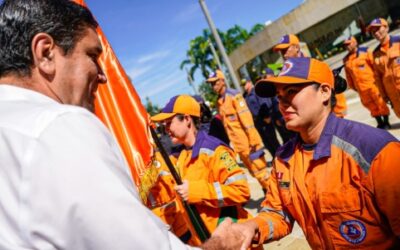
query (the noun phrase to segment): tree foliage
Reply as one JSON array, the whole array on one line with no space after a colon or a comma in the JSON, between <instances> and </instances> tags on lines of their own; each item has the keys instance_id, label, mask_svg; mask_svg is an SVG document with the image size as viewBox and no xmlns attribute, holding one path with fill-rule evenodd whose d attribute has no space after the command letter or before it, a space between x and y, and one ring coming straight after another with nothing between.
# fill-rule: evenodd
<instances>
[{"instance_id":1,"label":"tree foliage","mask_svg":"<svg viewBox=\"0 0 400 250\"><path fill-rule=\"evenodd\" d=\"M204 29L201 35L196 37L190 41L186 56L187 58L181 63L180 68L182 69L188 66L190 76L195 79L194 74L199 71L205 80L209 75L210 72L215 71L218 67L211 50L209 42L210 40L217 52L219 58L221 58L221 54L218 49L216 42L209 29ZM251 37L264 29L265 26L261 24L256 24L248 31L240 26L236 25L224 32L217 30L224 46L227 54L231 53ZM214 104L217 96L212 90L211 86L203 82L199 87L199 91L204 95L205 99Z\"/></svg>"},{"instance_id":2,"label":"tree foliage","mask_svg":"<svg viewBox=\"0 0 400 250\"><path fill-rule=\"evenodd\" d=\"M145 107L147 112L152 116L156 114L160 113L161 109L158 105L152 103L149 97L147 97L145 98L146 102Z\"/></svg>"}]
</instances>

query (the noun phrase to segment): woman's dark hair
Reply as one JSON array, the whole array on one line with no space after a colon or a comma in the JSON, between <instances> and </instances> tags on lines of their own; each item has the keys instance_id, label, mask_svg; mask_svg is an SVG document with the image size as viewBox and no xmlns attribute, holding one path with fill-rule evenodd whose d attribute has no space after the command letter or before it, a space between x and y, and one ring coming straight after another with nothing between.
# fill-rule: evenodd
<instances>
[{"instance_id":1,"label":"woman's dark hair","mask_svg":"<svg viewBox=\"0 0 400 250\"><path fill-rule=\"evenodd\" d=\"M66 54L73 50L77 42L85 33L86 28L91 27L96 28L98 24L88 9L70 0L4 0L0 7L0 77L13 73L22 76L30 75L33 62L31 47L31 43L34 36L39 33L45 33L51 36L55 42L63 51Z\"/></svg>"},{"instance_id":2,"label":"woman's dark hair","mask_svg":"<svg viewBox=\"0 0 400 250\"><path fill-rule=\"evenodd\" d=\"M337 101L336 99L336 95L335 97L336 94L334 89L332 89L330 100L330 106L332 111L335 106ZM313 82L315 83L312 83L312 86L316 89L314 90L318 90L320 88L321 84L317 83Z\"/></svg>"}]
</instances>

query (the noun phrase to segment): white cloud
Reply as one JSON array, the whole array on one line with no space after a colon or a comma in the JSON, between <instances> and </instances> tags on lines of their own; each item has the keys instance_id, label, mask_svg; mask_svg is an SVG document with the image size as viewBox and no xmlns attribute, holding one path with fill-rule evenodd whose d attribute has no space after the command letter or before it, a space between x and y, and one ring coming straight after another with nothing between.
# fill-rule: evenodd
<instances>
[{"instance_id":1,"label":"white cloud","mask_svg":"<svg viewBox=\"0 0 400 250\"><path fill-rule=\"evenodd\" d=\"M146 65L148 66L137 67L133 67L129 70L127 72L131 79L135 79L150 71L153 67L152 65Z\"/></svg>"},{"instance_id":2,"label":"white cloud","mask_svg":"<svg viewBox=\"0 0 400 250\"><path fill-rule=\"evenodd\" d=\"M167 57L170 53L172 51L168 50L163 50L165 51L159 51L146 55L145 55L141 57L137 60L137 63L141 64L156 60L158 60Z\"/></svg>"}]
</instances>

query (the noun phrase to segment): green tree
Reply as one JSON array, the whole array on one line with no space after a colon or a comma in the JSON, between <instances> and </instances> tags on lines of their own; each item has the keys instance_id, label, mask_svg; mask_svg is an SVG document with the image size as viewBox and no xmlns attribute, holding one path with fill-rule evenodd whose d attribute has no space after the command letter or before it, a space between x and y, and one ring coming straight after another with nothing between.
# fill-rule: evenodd
<instances>
[{"instance_id":1,"label":"green tree","mask_svg":"<svg viewBox=\"0 0 400 250\"><path fill-rule=\"evenodd\" d=\"M218 68L215 60L209 45L209 41L212 42L217 51L219 58L221 58L220 52L219 52L214 38L208 29L204 29L202 35L191 40L186 54L187 58L181 63L180 68L182 69L189 65L189 73L193 80L195 79L194 75L199 69L202 76L206 79L209 75L210 71L214 71ZM248 31L237 24L225 32L217 30L228 55L232 52L246 41L252 36L264 29L265 26L261 24L256 24ZM212 90L211 86L203 82L199 87L199 91L204 95L205 99L214 104L217 96Z\"/></svg>"},{"instance_id":2,"label":"green tree","mask_svg":"<svg viewBox=\"0 0 400 250\"><path fill-rule=\"evenodd\" d=\"M152 103L149 97L147 97L145 98L146 102L145 107L148 113L152 116L156 114L160 113L161 109L159 106Z\"/></svg>"},{"instance_id":3,"label":"green tree","mask_svg":"<svg viewBox=\"0 0 400 250\"><path fill-rule=\"evenodd\" d=\"M194 75L197 70L201 70L200 71L204 78L208 77L210 71L214 71L217 68L209 44L210 31L206 29L203 30L203 35L195 38L190 41L189 48L186 55L188 57L180 64L180 69L183 69L186 65L190 66L189 71L190 76L195 79Z\"/></svg>"}]
</instances>

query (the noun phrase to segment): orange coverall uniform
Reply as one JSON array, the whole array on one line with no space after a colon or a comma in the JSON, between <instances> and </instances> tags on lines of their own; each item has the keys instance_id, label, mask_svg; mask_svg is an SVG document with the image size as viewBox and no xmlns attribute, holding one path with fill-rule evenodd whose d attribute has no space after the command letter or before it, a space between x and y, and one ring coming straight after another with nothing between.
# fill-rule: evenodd
<instances>
[{"instance_id":1,"label":"orange coverall uniform","mask_svg":"<svg viewBox=\"0 0 400 250\"><path fill-rule=\"evenodd\" d=\"M184 242L195 247L201 245L201 241L192 226L181 201L176 195L174 188L176 183L160 153L157 151L155 155L156 159L153 163L158 171L158 176L155 185L150 189L146 206L151 209L153 213L157 215L163 222L170 226L171 231ZM173 162L174 157L170 157Z\"/></svg>"},{"instance_id":2,"label":"orange coverall uniform","mask_svg":"<svg viewBox=\"0 0 400 250\"><path fill-rule=\"evenodd\" d=\"M199 131L192 149L184 149L179 156L176 166L183 180L187 180L189 185L188 200L188 204L194 204L210 233L212 233L220 222L226 217L230 217L234 220L242 220L250 218L251 215L241 206L250 199L250 192L245 173L239 166L235 160L234 153L228 146L218 139L208 135L204 131Z\"/></svg>"},{"instance_id":3,"label":"orange coverall uniform","mask_svg":"<svg viewBox=\"0 0 400 250\"><path fill-rule=\"evenodd\" d=\"M365 47L358 47L357 51L353 53L346 56L343 61L345 66L345 70L347 82L349 87L354 90L358 92L360 96L361 102L370 112L372 117L381 116L385 116L389 115L390 111L385 102L381 96L378 88L375 83L375 78L373 68L373 57L372 52Z\"/></svg>"},{"instance_id":4,"label":"orange coverall uniform","mask_svg":"<svg viewBox=\"0 0 400 250\"><path fill-rule=\"evenodd\" d=\"M337 118L332 113L328 118L319 141L316 145L302 145L300 138L295 137L278 150L269 182L266 198L262 205L262 211L255 219L259 227L260 243L265 241L279 239L291 232L294 219L300 225L312 249L387 249L391 247L399 247L400 233L400 218L399 214L400 202L400 184L399 180L400 168L400 142L387 132L359 123Z\"/></svg>"},{"instance_id":5,"label":"orange coverall uniform","mask_svg":"<svg viewBox=\"0 0 400 250\"><path fill-rule=\"evenodd\" d=\"M374 59L374 71L376 75L376 82L379 89L384 100L389 100L396 115L396 116L400 118L400 36L391 36L387 44L380 45L375 49L373 53Z\"/></svg>"},{"instance_id":6,"label":"orange coverall uniform","mask_svg":"<svg viewBox=\"0 0 400 250\"><path fill-rule=\"evenodd\" d=\"M256 128L255 128L252 115L242 95L238 91L230 89L226 89L225 94L218 99L218 110L229 138L233 145L235 152L238 153L245 166L247 167L252 175L256 178L264 190L266 187L266 180L268 179L267 164L264 155L264 150L261 138ZM252 146L255 150L251 151Z\"/></svg>"},{"instance_id":7,"label":"orange coverall uniform","mask_svg":"<svg viewBox=\"0 0 400 250\"><path fill-rule=\"evenodd\" d=\"M347 113L347 105L345 95L344 93L340 93L335 95L336 99L336 104L333 109L333 113L335 113L337 117L343 118Z\"/></svg>"}]
</instances>

